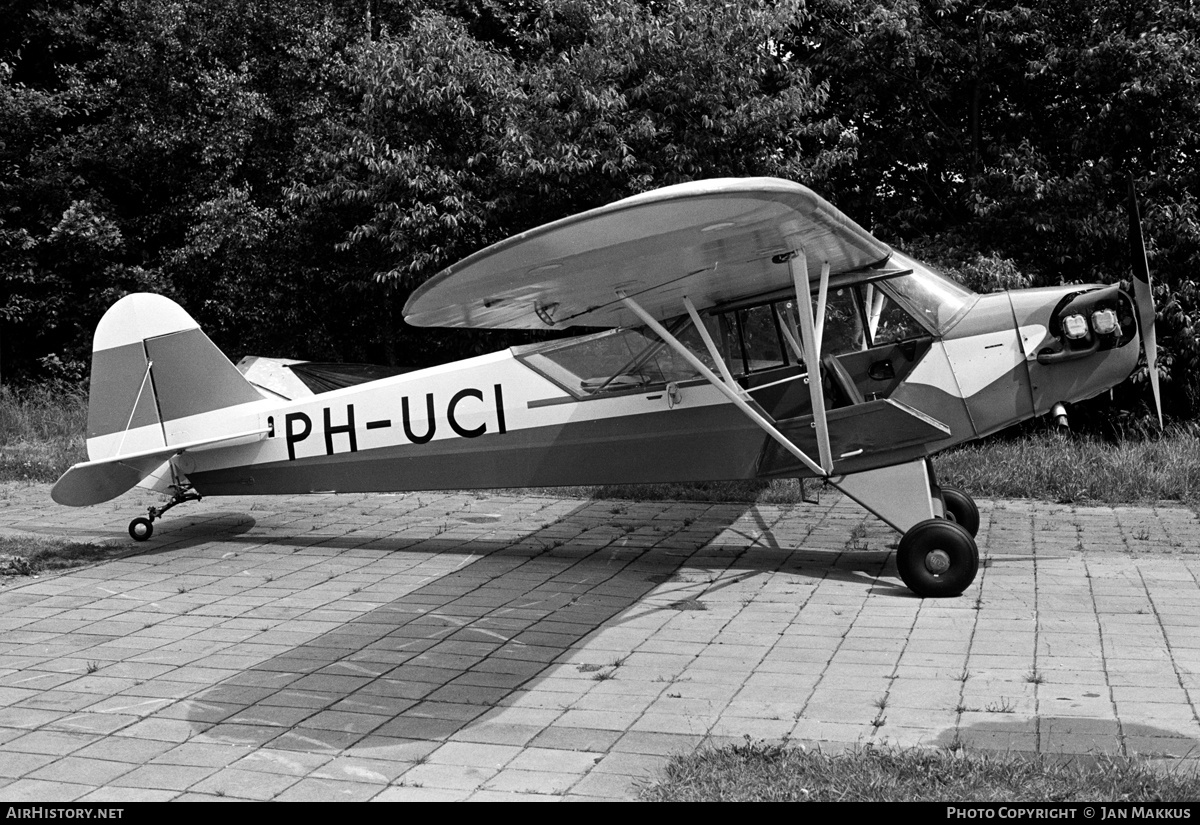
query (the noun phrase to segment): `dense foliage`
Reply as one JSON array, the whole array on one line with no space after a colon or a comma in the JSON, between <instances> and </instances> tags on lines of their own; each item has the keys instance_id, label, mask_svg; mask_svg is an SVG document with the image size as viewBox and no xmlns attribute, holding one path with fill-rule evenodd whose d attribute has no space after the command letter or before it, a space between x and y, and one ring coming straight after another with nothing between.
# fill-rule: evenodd
<instances>
[{"instance_id":1,"label":"dense foliage","mask_svg":"<svg viewBox=\"0 0 1200 825\"><path fill-rule=\"evenodd\" d=\"M977 287L1117 280L1128 273L1123 194L1126 175L1138 179L1161 309L1160 334L1172 411L1191 415L1200 403L1200 343L1193 323L1200 297L1192 275L1200 248L1195 199L1200 128L1200 10L1169 0L1053 0L1028 6L978 0L757 0L723 4L688 0L303 0L283 4L258 0L6 0L0 39L0 376L6 381L80 376L87 368L91 328L112 300L130 290L158 290L182 302L227 352L425 364L501 345L501 337L407 329L398 314L409 291L440 268L495 240L566 214L680 180L723 175L773 174L809 184L878 235L952 267Z\"/></svg>"}]
</instances>

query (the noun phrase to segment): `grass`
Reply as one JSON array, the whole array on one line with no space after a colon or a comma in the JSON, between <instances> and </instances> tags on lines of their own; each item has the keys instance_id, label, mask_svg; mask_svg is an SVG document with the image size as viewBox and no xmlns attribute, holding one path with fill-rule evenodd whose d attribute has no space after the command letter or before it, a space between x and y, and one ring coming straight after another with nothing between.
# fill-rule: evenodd
<instances>
[{"instance_id":1,"label":"grass","mask_svg":"<svg viewBox=\"0 0 1200 825\"><path fill-rule=\"evenodd\" d=\"M74 542L67 540L43 539L23 536L19 537L0 537L0 576L18 576L34 575L40 572L80 567L108 559L127 551L126 546Z\"/></svg>"},{"instance_id":2,"label":"grass","mask_svg":"<svg viewBox=\"0 0 1200 825\"><path fill-rule=\"evenodd\" d=\"M1063 503L1092 501L1110 504L1140 503L1165 500L1189 504L1200 504L1200 426L1194 423L1169 425L1161 436L1131 434L1112 440L1086 435L1043 430L1019 437L1007 436L970 443L938 456L934 461L940 482L963 488L976 497L1001 498L1036 498Z\"/></svg>"},{"instance_id":3,"label":"grass","mask_svg":"<svg viewBox=\"0 0 1200 825\"><path fill-rule=\"evenodd\" d=\"M959 750L904 749L867 746L834 755L787 745L773 745L750 742L722 748L703 748L693 754L677 757L668 764L659 783L644 789L640 797L646 801L874 801L1037 802L1108 801L1128 803L1145 802L1190 802L1200 797L1200 780L1193 771L1157 770L1145 761L1089 757L1070 760Z\"/></svg>"},{"instance_id":4,"label":"grass","mask_svg":"<svg viewBox=\"0 0 1200 825\"><path fill-rule=\"evenodd\" d=\"M74 463L87 459L84 442L87 416L87 392L82 388L64 384L44 384L16 390L7 386L0 386L0 481L53 482Z\"/></svg>"}]
</instances>

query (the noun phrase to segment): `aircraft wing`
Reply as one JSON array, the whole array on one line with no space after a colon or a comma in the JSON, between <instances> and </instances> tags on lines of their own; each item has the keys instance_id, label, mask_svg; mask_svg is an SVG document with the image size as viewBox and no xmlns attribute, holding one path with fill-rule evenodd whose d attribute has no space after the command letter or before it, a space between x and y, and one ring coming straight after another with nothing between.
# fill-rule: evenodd
<instances>
[{"instance_id":1,"label":"aircraft wing","mask_svg":"<svg viewBox=\"0 0 1200 825\"><path fill-rule=\"evenodd\" d=\"M403 311L407 322L417 326L528 329L632 326L641 322L617 296L620 290L658 318L678 315L684 295L699 309L787 287L793 283L786 259L793 251L804 249L809 279L816 282L826 261L835 276L883 263L892 251L814 192L799 184L771 177L695 181L651 191L521 233L478 252L434 276L414 292Z\"/></svg>"}]
</instances>

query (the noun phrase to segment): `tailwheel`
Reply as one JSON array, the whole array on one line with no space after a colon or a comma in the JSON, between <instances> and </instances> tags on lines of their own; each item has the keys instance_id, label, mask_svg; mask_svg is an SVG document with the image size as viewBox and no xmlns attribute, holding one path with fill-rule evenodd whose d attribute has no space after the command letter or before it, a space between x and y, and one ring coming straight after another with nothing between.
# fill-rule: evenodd
<instances>
[{"instance_id":1,"label":"tailwheel","mask_svg":"<svg viewBox=\"0 0 1200 825\"><path fill-rule=\"evenodd\" d=\"M977 545L968 530L954 521L935 518L917 523L904 534L898 546L897 563L900 578L915 594L923 598L950 597L960 595L973 581L977 573L979 560Z\"/></svg>"},{"instance_id":2,"label":"tailwheel","mask_svg":"<svg viewBox=\"0 0 1200 825\"><path fill-rule=\"evenodd\" d=\"M941 491L947 517L964 528L973 537L977 536L980 525L980 516L978 508L972 497L960 489L953 487L942 487Z\"/></svg>"},{"instance_id":3,"label":"tailwheel","mask_svg":"<svg viewBox=\"0 0 1200 825\"><path fill-rule=\"evenodd\" d=\"M153 533L153 524L148 518L140 517L132 520L129 525L128 530L131 537L136 541L145 541L150 538Z\"/></svg>"},{"instance_id":4,"label":"tailwheel","mask_svg":"<svg viewBox=\"0 0 1200 825\"><path fill-rule=\"evenodd\" d=\"M177 486L174 493L166 505L160 508L152 506L147 509L148 517L139 517L132 520L128 528L129 534L134 540L139 542L148 540L153 535L153 522L164 515L167 511L180 504L190 501L201 501L201 496L185 487Z\"/></svg>"}]
</instances>

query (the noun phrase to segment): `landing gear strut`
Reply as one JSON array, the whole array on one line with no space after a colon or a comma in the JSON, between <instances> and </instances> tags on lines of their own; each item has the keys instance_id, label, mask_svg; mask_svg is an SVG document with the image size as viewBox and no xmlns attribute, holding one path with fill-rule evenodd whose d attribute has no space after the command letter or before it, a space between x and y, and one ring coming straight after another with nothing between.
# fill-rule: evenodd
<instances>
[{"instance_id":1,"label":"landing gear strut","mask_svg":"<svg viewBox=\"0 0 1200 825\"><path fill-rule=\"evenodd\" d=\"M979 568L979 552L974 537L979 528L979 511L971 497L956 488L938 486L931 462L925 458L830 479L835 486L902 534L897 553L898 572L905 585L915 594L923 598L951 597L960 595L973 581Z\"/></svg>"},{"instance_id":2,"label":"landing gear strut","mask_svg":"<svg viewBox=\"0 0 1200 825\"><path fill-rule=\"evenodd\" d=\"M160 508L152 506L148 508L148 517L139 517L132 520L129 524L128 531L130 536L136 541L146 541L153 535L153 522L164 515L167 511L179 504L189 501L201 501L201 496L197 493L193 492L188 489L176 487L173 495L166 505Z\"/></svg>"}]
</instances>

